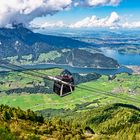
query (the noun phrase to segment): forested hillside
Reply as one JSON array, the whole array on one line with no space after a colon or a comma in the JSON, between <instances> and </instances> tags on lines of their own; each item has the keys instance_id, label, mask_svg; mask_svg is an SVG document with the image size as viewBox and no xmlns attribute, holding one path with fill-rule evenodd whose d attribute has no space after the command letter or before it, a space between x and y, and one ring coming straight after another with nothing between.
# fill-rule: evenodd
<instances>
[{"instance_id":1,"label":"forested hillside","mask_svg":"<svg viewBox=\"0 0 140 140\"><path fill-rule=\"evenodd\" d=\"M140 109L134 106L126 104L114 104L112 105L108 105L103 107L95 108L89 111L88 110L80 113L76 112L68 113L70 114L62 117L62 118L53 116L53 118L45 120L42 115L38 115L31 110L23 111L19 108L12 108L8 106L0 105L0 113L1 114L0 119L0 139L3 140L44 140L48 139L59 140L77 140L88 139L86 140L111 139L109 140L115 139L124 140L129 139L131 140L140 138Z\"/></svg>"}]
</instances>

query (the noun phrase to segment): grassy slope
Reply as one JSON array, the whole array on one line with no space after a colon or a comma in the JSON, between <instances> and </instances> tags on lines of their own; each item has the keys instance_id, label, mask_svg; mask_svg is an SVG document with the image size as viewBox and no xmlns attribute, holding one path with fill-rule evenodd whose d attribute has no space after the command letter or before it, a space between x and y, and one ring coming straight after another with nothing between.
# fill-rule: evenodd
<instances>
[{"instance_id":1,"label":"grassy slope","mask_svg":"<svg viewBox=\"0 0 140 140\"><path fill-rule=\"evenodd\" d=\"M97 88L98 89L109 92L113 92L114 93L110 96L107 92L106 94L102 94L102 92L98 91L88 91L83 89L77 88L71 95L61 98L55 94L41 94L43 93L33 94L26 93L22 94L12 94L7 96L4 92L5 91L15 88L19 87L21 88L28 87L32 87L34 88L33 84L30 83L34 81L34 85L40 85L40 81L42 85L44 83L43 79L37 78L20 73L16 72L12 72L7 75L3 76L0 77L0 81L5 83L0 85L1 93L0 104L5 104L16 107L18 106L25 110L29 108L36 111L36 110L40 110L48 108L60 109L61 108L71 108L71 109L75 108L75 105L93 101L94 100L99 99L97 103L97 101L89 105L92 106L96 106L99 104L103 104L114 103L119 102L132 104L140 107L140 88L138 87L140 82L139 77L140 79L140 75L133 75L129 76L126 74L119 74L116 79L112 81L108 81L107 77L105 76L96 81L93 81L85 83L79 85L79 87L85 87L89 89ZM48 75L56 75L60 73L61 69L52 69L48 70L43 70L39 71L41 72ZM132 93L128 94L130 89ZM135 99L131 99L131 97L133 98ZM134 89L134 94L133 92Z\"/></svg>"}]
</instances>

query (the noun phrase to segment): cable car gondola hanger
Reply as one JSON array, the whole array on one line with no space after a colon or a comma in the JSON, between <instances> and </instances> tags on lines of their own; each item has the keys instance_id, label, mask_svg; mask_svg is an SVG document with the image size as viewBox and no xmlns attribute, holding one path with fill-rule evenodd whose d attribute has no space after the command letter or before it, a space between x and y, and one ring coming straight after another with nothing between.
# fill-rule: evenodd
<instances>
[{"instance_id":1,"label":"cable car gondola hanger","mask_svg":"<svg viewBox=\"0 0 140 140\"><path fill-rule=\"evenodd\" d=\"M74 79L72 75L68 70L64 70L60 75L55 77L56 79L54 82L54 84L53 91L58 94L58 95L62 97L63 96L65 96L71 93L75 90ZM64 82L61 82L62 81ZM66 84L63 84L64 83Z\"/></svg>"}]
</instances>

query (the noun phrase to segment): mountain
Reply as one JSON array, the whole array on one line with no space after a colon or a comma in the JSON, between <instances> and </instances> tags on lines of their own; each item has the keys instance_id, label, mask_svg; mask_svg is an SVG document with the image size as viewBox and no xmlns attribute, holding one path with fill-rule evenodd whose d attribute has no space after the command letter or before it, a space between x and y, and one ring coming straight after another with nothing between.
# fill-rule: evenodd
<instances>
[{"instance_id":1,"label":"mountain","mask_svg":"<svg viewBox=\"0 0 140 140\"><path fill-rule=\"evenodd\" d=\"M62 53L61 51L61 56L49 61L50 63L63 64L68 64L75 67L80 67L97 68L118 68L119 66L118 62L115 60L111 58L107 57L104 55L100 53L91 53L85 50L77 49L74 49L70 50L66 52L66 51Z\"/></svg>"},{"instance_id":2,"label":"mountain","mask_svg":"<svg viewBox=\"0 0 140 140\"><path fill-rule=\"evenodd\" d=\"M39 34L40 33L35 33L28 29L23 27L22 25L16 25L18 26L14 26L12 29L6 28L0 28L0 59L4 59L9 61L12 63L17 63L22 65L33 64L47 63L64 64L80 67L88 67L107 68L118 68L119 65L117 61L102 54L98 52L100 52L97 48L88 43L72 39L72 38L56 36ZM90 47L94 48L93 51L94 53L90 52L85 49L81 51L81 48L88 48Z\"/></svg>"},{"instance_id":3,"label":"mountain","mask_svg":"<svg viewBox=\"0 0 140 140\"><path fill-rule=\"evenodd\" d=\"M90 44L79 41L66 37L61 37L48 35L38 34L40 33L35 33L28 29L23 27L24 26L17 26L11 29L7 28L0 28L0 56L1 58L5 57L16 56L16 55L20 56L25 55L32 54L35 56L37 55L35 54L43 53L47 52L51 50L55 50L61 48L70 48L85 47L90 46Z\"/></svg>"}]
</instances>

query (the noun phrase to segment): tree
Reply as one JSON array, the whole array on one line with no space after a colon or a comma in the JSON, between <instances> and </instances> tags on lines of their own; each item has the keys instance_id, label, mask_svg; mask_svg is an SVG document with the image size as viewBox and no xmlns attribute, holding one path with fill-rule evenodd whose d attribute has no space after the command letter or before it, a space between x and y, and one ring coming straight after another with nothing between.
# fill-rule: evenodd
<instances>
[{"instance_id":1,"label":"tree","mask_svg":"<svg viewBox=\"0 0 140 140\"><path fill-rule=\"evenodd\" d=\"M4 110L2 115L4 120L6 120L6 121L11 119L11 117L10 113L6 110Z\"/></svg>"}]
</instances>

